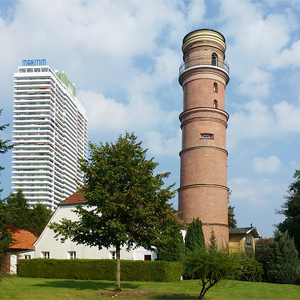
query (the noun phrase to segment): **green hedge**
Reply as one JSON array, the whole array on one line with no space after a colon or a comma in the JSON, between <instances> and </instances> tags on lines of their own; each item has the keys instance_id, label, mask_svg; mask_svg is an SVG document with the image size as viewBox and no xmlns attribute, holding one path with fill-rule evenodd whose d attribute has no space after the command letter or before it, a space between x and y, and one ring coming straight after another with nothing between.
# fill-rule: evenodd
<instances>
[{"instance_id":1,"label":"green hedge","mask_svg":"<svg viewBox=\"0 0 300 300\"><path fill-rule=\"evenodd\" d=\"M105 260L83 259L62 260L60 259L36 259L26 260L22 259L18 261L18 275L24 277L53 278L78 279L87 280L87 279L98 280L115 280L116 264L116 260ZM133 261L121 260L121 280L126 281L147 281L166 282L179 281L182 271L180 263L176 262L154 261Z\"/></svg>"}]
</instances>

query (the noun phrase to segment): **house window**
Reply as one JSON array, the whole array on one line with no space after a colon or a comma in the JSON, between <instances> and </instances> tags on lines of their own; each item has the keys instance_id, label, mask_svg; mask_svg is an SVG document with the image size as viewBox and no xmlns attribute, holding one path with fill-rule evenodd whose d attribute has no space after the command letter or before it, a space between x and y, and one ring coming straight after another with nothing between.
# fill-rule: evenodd
<instances>
[{"instance_id":1,"label":"house window","mask_svg":"<svg viewBox=\"0 0 300 300\"><path fill-rule=\"evenodd\" d=\"M69 259L76 259L76 251L68 251L68 255Z\"/></svg>"},{"instance_id":2,"label":"house window","mask_svg":"<svg viewBox=\"0 0 300 300\"><path fill-rule=\"evenodd\" d=\"M216 54L214 52L211 57L211 63L213 66L217 66L217 61L218 59Z\"/></svg>"},{"instance_id":3,"label":"house window","mask_svg":"<svg viewBox=\"0 0 300 300\"><path fill-rule=\"evenodd\" d=\"M49 259L50 257L50 252L46 252L48 251L44 252L41 252L41 254L42 258Z\"/></svg>"},{"instance_id":4,"label":"house window","mask_svg":"<svg viewBox=\"0 0 300 300\"><path fill-rule=\"evenodd\" d=\"M213 108L218 108L218 101L216 100L214 100L213 104Z\"/></svg>"},{"instance_id":5,"label":"house window","mask_svg":"<svg viewBox=\"0 0 300 300\"><path fill-rule=\"evenodd\" d=\"M31 255L24 255L24 259L31 259Z\"/></svg>"},{"instance_id":6,"label":"house window","mask_svg":"<svg viewBox=\"0 0 300 300\"><path fill-rule=\"evenodd\" d=\"M110 251L110 255L111 259L116 259L116 251Z\"/></svg>"},{"instance_id":7,"label":"house window","mask_svg":"<svg viewBox=\"0 0 300 300\"><path fill-rule=\"evenodd\" d=\"M250 235L247 235L246 238L246 243L247 245L251 245L251 239Z\"/></svg>"},{"instance_id":8,"label":"house window","mask_svg":"<svg viewBox=\"0 0 300 300\"><path fill-rule=\"evenodd\" d=\"M151 261L151 255L144 255L144 261Z\"/></svg>"},{"instance_id":9,"label":"house window","mask_svg":"<svg viewBox=\"0 0 300 300\"><path fill-rule=\"evenodd\" d=\"M215 81L213 85L213 92L219 93L218 92L218 85Z\"/></svg>"}]
</instances>

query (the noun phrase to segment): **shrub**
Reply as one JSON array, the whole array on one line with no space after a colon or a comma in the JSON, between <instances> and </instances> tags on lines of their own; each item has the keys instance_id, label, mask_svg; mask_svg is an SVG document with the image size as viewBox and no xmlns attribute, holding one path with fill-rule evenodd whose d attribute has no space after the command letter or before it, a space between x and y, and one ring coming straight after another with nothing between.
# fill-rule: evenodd
<instances>
[{"instance_id":1,"label":"shrub","mask_svg":"<svg viewBox=\"0 0 300 300\"><path fill-rule=\"evenodd\" d=\"M19 260L18 269L18 275L24 277L54 278L77 279L85 280L89 279L98 280L115 280L116 260L105 260L83 259L66 260L56 259L34 259L30 260ZM121 260L121 267L122 269L121 280L128 281L149 281L166 282L179 281L182 272L180 263L175 262L153 261L131 261Z\"/></svg>"},{"instance_id":2,"label":"shrub","mask_svg":"<svg viewBox=\"0 0 300 300\"><path fill-rule=\"evenodd\" d=\"M263 267L262 263L258 262L258 261L247 256L242 256L244 257L241 257L239 262L240 266L237 271L236 279L238 280L245 281L260 282L262 281L263 271Z\"/></svg>"}]
</instances>

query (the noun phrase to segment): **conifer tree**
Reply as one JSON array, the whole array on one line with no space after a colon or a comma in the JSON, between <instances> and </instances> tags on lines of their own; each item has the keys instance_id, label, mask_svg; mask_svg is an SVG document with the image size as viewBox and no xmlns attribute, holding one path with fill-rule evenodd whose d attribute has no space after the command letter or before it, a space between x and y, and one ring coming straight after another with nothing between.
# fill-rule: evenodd
<instances>
[{"instance_id":1,"label":"conifer tree","mask_svg":"<svg viewBox=\"0 0 300 300\"><path fill-rule=\"evenodd\" d=\"M185 253L185 247L183 237L180 231L176 231L172 237L172 238L167 244L162 246L157 249L157 259L163 261L183 262L184 261Z\"/></svg>"},{"instance_id":2,"label":"conifer tree","mask_svg":"<svg viewBox=\"0 0 300 300\"><path fill-rule=\"evenodd\" d=\"M274 242L271 253L271 257L267 271L267 280L268 282L284 284L294 284L299 283L300 279L300 266L299 262L298 253L292 238L290 238L287 232L281 233L277 232L275 235Z\"/></svg>"},{"instance_id":3,"label":"conifer tree","mask_svg":"<svg viewBox=\"0 0 300 300\"><path fill-rule=\"evenodd\" d=\"M189 224L185 238L185 244L186 252L195 252L200 250L205 246L205 242L204 237L202 226L202 222L201 222L198 217L197 219L193 219L193 222Z\"/></svg>"}]
</instances>

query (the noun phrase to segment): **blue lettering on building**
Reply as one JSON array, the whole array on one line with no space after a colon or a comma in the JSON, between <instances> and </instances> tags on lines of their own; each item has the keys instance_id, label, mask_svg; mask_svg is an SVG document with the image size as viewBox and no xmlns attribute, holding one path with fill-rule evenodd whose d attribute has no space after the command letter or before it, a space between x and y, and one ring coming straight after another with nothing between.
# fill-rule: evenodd
<instances>
[{"instance_id":1,"label":"blue lettering on building","mask_svg":"<svg viewBox=\"0 0 300 300\"><path fill-rule=\"evenodd\" d=\"M22 66L37 66L46 65L46 59L38 59L32 60L34 59L31 59L27 60L23 60L22 62Z\"/></svg>"}]
</instances>

